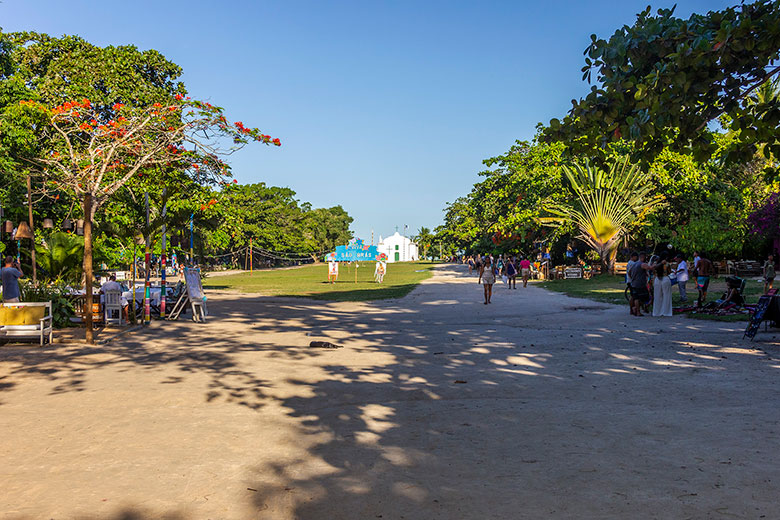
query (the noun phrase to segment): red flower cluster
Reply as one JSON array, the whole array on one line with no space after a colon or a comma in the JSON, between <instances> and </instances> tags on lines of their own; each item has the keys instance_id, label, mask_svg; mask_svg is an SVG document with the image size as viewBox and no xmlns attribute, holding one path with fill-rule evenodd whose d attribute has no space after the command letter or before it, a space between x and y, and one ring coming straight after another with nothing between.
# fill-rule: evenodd
<instances>
[{"instance_id":1,"label":"red flower cluster","mask_svg":"<svg viewBox=\"0 0 780 520\"><path fill-rule=\"evenodd\" d=\"M81 102L76 101L70 102L66 102L52 109L52 113L56 115L63 113L71 113L75 117L79 117L79 112L75 109L82 108L88 109L91 107L91 103L88 99L84 98ZM33 104L35 102L29 102L29 104Z\"/></svg>"}]
</instances>

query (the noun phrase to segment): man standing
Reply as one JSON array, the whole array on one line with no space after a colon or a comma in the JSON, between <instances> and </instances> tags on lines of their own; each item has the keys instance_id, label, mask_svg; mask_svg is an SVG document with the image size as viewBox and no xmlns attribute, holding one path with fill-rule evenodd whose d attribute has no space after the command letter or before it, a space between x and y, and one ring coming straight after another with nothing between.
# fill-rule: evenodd
<instances>
[{"instance_id":1,"label":"man standing","mask_svg":"<svg viewBox=\"0 0 780 520\"><path fill-rule=\"evenodd\" d=\"M653 268L645 262L646 258L645 253L639 253L637 261L632 266L628 276L630 280L630 288L633 307L630 314L637 316L642 316L641 311L641 306L649 303L650 299L650 294L647 285L647 272Z\"/></svg>"},{"instance_id":2,"label":"man standing","mask_svg":"<svg viewBox=\"0 0 780 520\"><path fill-rule=\"evenodd\" d=\"M629 289L629 302L630 312L633 316L634 312L634 302L632 293L631 288L631 283L630 273L633 266L635 264L638 262L638 254L636 251L632 251L630 255L629 260L626 265L625 282Z\"/></svg>"},{"instance_id":3,"label":"man standing","mask_svg":"<svg viewBox=\"0 0 780 520\"><path fill-rule=\"evenodd\" d=\"M697 270L697 288L699 292L699 296L697 302L697 306L701 307L706 300L707 292L710 281L710 277L713 271L713 265L703 252L699 252L699 259L696 270Z\"/></svg>"},{"instance_id":4,"label":"man standing","mask_svg":"<svg viewBox=\"0 0 780 520\"><path fill-rule=\"evenodd\" d=\"M682 253L678 253L675 258L678 264L676 270L677 285L678 284L681 302L687 302L686 284L689 279L688 266L684 256Z\"/></svg>"},{"instance_id":5,"label":"man standing","mask_svg":"<svg viewBox=\"0 0 780 520\"><path fill-rule=\"evenodd\" d=\"M5 257L4 265L1 271L3 295L3 301L9 303L20 301L20 293L18 283L18 279L24 276L17 261L11 256Z\"/></svg>"}]
</instances>

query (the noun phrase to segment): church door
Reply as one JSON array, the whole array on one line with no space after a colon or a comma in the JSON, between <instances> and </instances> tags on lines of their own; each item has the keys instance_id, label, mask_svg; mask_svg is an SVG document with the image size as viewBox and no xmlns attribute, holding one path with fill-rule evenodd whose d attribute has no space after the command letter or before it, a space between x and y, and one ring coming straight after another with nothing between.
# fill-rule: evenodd
<instances>
[{"instance_id":1,"label":"church door","mask_svg":"<svg viewBox=\"0 0 780 520\"><path fill-rule=\"evenodd\" d=\"M395 252L394 256L395 262L399 262L400 260L400 256L399 252Z\"/></svg>"}]
</instances>

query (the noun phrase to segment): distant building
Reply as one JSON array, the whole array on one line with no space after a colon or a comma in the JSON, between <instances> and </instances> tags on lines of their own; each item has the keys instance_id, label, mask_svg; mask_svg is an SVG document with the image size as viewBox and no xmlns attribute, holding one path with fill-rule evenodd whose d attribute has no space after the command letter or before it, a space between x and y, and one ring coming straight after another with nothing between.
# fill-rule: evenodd
<instances>
[{"instance_id":1,"label":"distant building","mask_svg":"<svg viewBox=\"0 0 780 520\"><path fill-rule=\"evenodd\" d=\"M419 259L418 246L407 237L403 236L396 231L395 234L384 239L380 236L377 247L378 253L385 253L388 258L388 262L394 262L415 261Z\"/></svg>"}]
</instances>

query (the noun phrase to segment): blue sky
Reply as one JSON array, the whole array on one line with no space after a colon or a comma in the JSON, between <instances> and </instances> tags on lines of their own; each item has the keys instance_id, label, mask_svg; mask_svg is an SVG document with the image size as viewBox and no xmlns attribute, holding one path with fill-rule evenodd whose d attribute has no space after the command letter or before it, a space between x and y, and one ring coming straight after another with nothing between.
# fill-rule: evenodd
<instances>
[{"instance_id":1,"label":"blue sky","mask_svg":"<svg viewBox=\"0 0 780 520\"><path fill-rule=\"evenodd\" d=\"M352 229L366 241L408 226L410 231L441 224L445 203L467 193L478 178L482 160L505 152L516 139L532 139L536 124L564 115L573 99L589 90L581 79L582 53L592 32L604 38L623 24L630 24L649 1L430 1L286 1L280 2L230 1L1 0L0 25L4 31L34 30L55 35L76 34L98 45L133 44L142 49L154 48L184 68L183 80L192 96L225 107L228 116L283 140L281 149L252 145L231 158L234 173L241 183L260 182L293 188L301 199L321 208L341 204L355 219ZM679 16L735 5L737 0L678 0ZM673 1L652 2L653 9L672 6Z\"/></svg>"}]
</instances>

